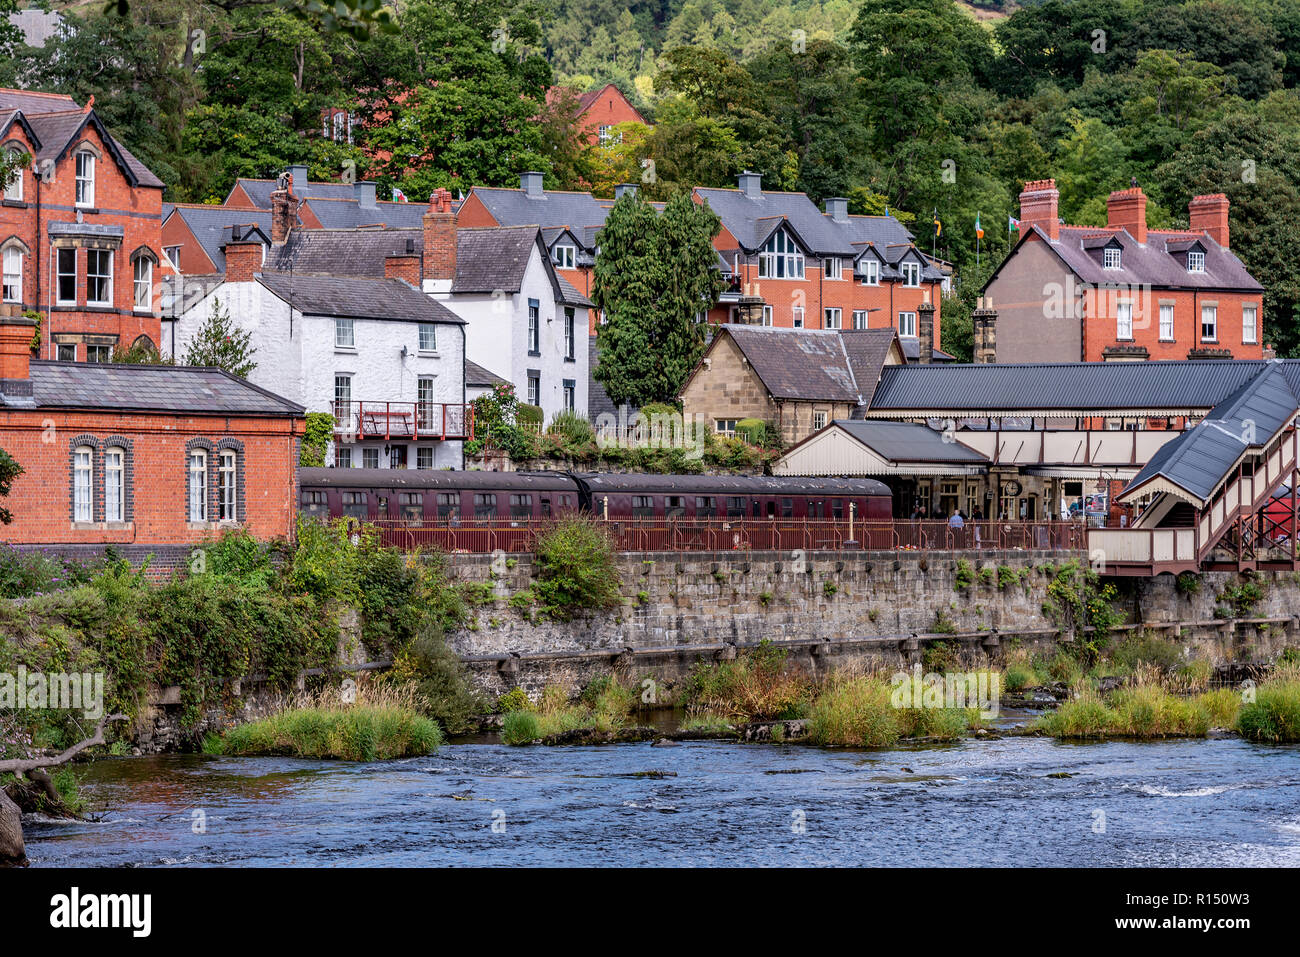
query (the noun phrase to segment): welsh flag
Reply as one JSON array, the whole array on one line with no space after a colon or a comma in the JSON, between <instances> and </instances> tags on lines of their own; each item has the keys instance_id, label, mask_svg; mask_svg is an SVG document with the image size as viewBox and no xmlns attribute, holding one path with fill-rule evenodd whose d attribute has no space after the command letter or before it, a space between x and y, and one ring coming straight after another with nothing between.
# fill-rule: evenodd
<instances>
[{"instance_id":1,"label":"welsh flag","mask_svg":"<svg viewBox=\"0 0 1300 957\"><path fill-rule=\"evenodd\" d=\"M1016 231L1020 231L1020 221L1014 217L1008 216L1008 232Z\"/></svg>"},{"instance_id":2,"label":"welsh flag","mask_svg":"<svg viewBox=\"0 0 1300 957\"><path fill-rule=\"evenodd\" d=\"M404 193L397 187L393 187L392 192L392 202L398 202L407 203L408 200Z\"/></svg>"}]
</instances>

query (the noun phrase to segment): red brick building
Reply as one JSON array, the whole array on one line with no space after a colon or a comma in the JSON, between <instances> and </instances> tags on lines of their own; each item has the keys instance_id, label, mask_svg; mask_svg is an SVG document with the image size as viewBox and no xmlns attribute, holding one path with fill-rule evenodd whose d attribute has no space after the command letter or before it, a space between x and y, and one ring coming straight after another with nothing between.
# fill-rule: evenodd
<instances>
[{"instance_id":1,"label":"red brick building","mask_svg":"<svg viewBox=\"0 0 1300 957\"><path fill-rule=\"evenodd\" d=\"M0 445L24 468L5 503L14 515L12 524L0 526L0 540L18 545L46 545L68 553L96 553L111 544L125 557L137 562L152 554L156 565L186 560L191 545L227 528L245 528L261 539L291 536L294 530L296 471L304 422L302 407L218 370L206 368L63 362L30 359L30 344L36 321L22 316L0 315Z\"/></svg>"},{"instance_id":2,"label":"red brick building","mask_svg":"<svg viewBox=\"0 0 1300 957\"><path fill-rule=\"evenodd\" d=\"M1020 240L985 286L985 309L978 312L986 342L976 328L977 361L1022 362L1129 361L1151 359L1227 358L1260 359L1265 353L1261 287L1230 249L1229 199L1220 194L1193 197L1189 204L1189 230L1147 229L1145 196L1139 187L1113 192L1108 198L1106 227L1061 224L1055 180L1027 181L1020 197Z\"/></svg>"},{"instance_id":3,"label":"red brick building","mask_svg":"<svg viewBox=\"0 0 1300 957\"><path fill-rule=\"evenodd\" d=\"M42 315L39 355L49 359L108 361L114 347L126 348L138 342L157 346L159 336L158 287L163 183L108 133L89 103L83 109L67 96L0 89L0 148L13 159L27 158L26 166L6 184L0 207L0 251L3 255L3 302Z\"/></svg>"},{"instance_id":4,"label":"red brick building","mask_svg":"<svg viewBox=\"0 0 1300 957\"><path fill-rule=\"evenodd\" d=\"M629 122L646 123L646 121L616 85L610 83L598 90L578 94L577 110L574 116L574 124L586 131L588 141L593 145L607 145L620 135L614 128L618 124ZM559 88L553 87L547 91L547 103L553 103Z\"/></svg>"}]
</instances>

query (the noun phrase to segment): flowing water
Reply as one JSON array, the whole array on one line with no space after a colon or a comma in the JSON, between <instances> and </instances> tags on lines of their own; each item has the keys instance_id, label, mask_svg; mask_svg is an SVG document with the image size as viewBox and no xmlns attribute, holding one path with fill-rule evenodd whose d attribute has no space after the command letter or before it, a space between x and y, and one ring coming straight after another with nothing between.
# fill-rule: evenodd
<instances>
[{"instance_id":1,"label":"flowing water","mask_svg":"<svg viewBox=\"0 0 1300 957\"><path fill-rule=\"evenodd\" d=\"M447 745L435 756L389 763L361 764L278 758L218 758L190 755L103 759L83 769L85 795L103 810L93 822L27 822L28 852L35 866L732 865L950 865L1187 866L1300 865L1300 746L1258 746L1234 739L1139 743L1063 744L1039 738L1006 738L882 751L852 751L700 741L657 747L647 743L599 747L509 748L487 739Z\"/></svg>"}]
</instances>

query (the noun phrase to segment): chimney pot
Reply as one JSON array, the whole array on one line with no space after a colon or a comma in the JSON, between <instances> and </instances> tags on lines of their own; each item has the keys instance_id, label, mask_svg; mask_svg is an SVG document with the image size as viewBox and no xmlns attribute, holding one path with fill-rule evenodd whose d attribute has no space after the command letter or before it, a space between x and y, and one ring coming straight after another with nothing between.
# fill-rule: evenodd
<instances>
[{"instance_id":1,"label":"chimney pot","mask_svg":"<svg viewBox=\"0 0 1300 957\"><path fill-rule=\"evenodd\" d=\"M1059 194L1054 179L1026 181L1019 197L1020 209L1021 235L1028 235L1033 226L1037 226L1046 234L1050 241L1058 241L1060 226L1059 211Z\"/></svg>"},{"instance_id":2,"label":"chimney pot","mask_svg":"<svg viewBox=\"0 0 1300 957\"><path fill-rule=\"evenodd\" d=\"M457 253L457 216L453 211L451 195L448 190L439 187L430 198L430 205L422 220L424 252L423 279L440 281L450 283L455 278Z\"/></svg>"},{"instance_id":3,"label":"chimney pot","mask_svg":"<svg viewBox=\"0 0 1300 957\"><path fill-rule=\"evenodd\" d=\"M1189 203L1189 226L1192 231L1205 233L1225 249L1229 248L1229 214L1230 204L1227 195L1221 193L1196 196Z\"/></svg>"},{"instance_id":4,"label":"chimney pot","mask_svg":"<svg viewBox=\"0 0 1300 957\"><path fill-rule=\"evenodd\" d=\"M8 314L0 318L0 395L7 401L19 397L29 397L33 394L30 378L31 343L37 327L37 320L18 314L17 306L4 310Z\"/></svg>"},{"instance_id":5,"label":"chimney pot","mask_svg":"<svg viewBox=\"0 0 1300 957\"><path fill-rule=\"evenodd\" d=\"M1134 186L1128 189L1113 192L1109 195L1107 205L1108 228L1124 228L1140 243L1145 244L1147 240L1146 212L1147 198L1139 187Z\"/></svg>"}]
</instances>

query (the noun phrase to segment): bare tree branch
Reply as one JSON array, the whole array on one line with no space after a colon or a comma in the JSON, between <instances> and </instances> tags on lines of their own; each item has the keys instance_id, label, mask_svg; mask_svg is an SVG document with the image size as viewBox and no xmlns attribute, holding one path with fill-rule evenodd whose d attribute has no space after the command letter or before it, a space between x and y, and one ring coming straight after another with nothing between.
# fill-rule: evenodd
<instances>
[{"instance_id":1,"label":"bare tree branch","mask_svg":"<svg viewBox=\"0 0 1300 957\"><path fill-rule=\"evenodd\" d=\"M0 774L11 773L24 775L33 770L61 765L69 761L79 753L92 746L104 744L104 730L107 723L116 721L127 720L127 716L121 713L101 717L92 736L70 747L57 756L28 759L13 759L0 762Z\"/></svg>"}]
</instances>

